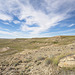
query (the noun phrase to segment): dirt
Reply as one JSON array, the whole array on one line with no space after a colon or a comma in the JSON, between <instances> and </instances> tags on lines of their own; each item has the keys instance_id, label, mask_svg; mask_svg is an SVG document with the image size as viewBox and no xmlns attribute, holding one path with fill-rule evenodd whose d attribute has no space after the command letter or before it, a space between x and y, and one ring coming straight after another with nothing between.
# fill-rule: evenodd
<instances>
[{"instance_id":1,"label":"dirt","mask_svg":"<svg viewBox=\"0 0 75 75\"><path fill-rule=\"evenodd\" d=\"M11 48L8 47L4 47L6 48L2 48L1 47L0 52L4 52L9 50Z\"/></svg>"},{"instance_id":2,"label":"dirt","mask_svg":"<svg viewBox=\"0 0 75 75\"><path fill-rule=\"evenodd\" d=\"M62 53L68 53L66 52L73 53L75 50L75 43L72 44L66 45L60 45L62 46L57 45L53 45L42 47L38 50L39 49L31 50L25 49L23 52L17 53L13 55L11 55L2 61L0 63L0 71L2 75L61 75L59 74L64 75L72 75L70 74L69 74L64 71L66 73L64 74L61 70L61 74L60 72L61 66L56 65L55 67L52 63L46 64L46 60L47 58L51 58L59 55ZM70 56L63 59L61 59L59 65L62 61L63 63L63 60L67 60L64 62L67 62L68 65L70 62L70 66L72 66L72 62L71 64L72 60L74 60L72 57L74 57L74 55L72 56ZM73 66L75 66L75 62L74 64L75 61L74 61L73 62L74 65Z\"/></svg>"}]
</instances>

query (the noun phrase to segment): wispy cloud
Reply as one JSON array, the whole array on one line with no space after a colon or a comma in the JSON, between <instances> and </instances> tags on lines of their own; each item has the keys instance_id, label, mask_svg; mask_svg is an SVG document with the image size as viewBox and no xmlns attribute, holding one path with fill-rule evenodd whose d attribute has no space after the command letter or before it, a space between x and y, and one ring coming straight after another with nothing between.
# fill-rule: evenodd
<instances>
[{"instance_id":1,"label":"wispy cloud","mask_svg":"<svg viewBox=\"0 0 75 75\"><path fill-rule=\"evenodd\" d=\"M6 34L11 35L11 33L6 31L1 31L0 29L0 34Z\"/></svg>"},{"instance_id":2,"label":"wispy cloud","mask_svg":"<svg viewBox=\"0 0 75 75\"><path fill-rule=\"evenodd\" d=\"M71 17L72 16L71 12L75 11L75 0L61 0L63 1L59 0L10 0L12 1L8 0L0 0L0 19L2 20L6 20L10 21L11 20L16 24L21 23L20 28L21 31L25 32L29 32L30 35L38 35L42 32L46 31L52 27L58 25L59 22ZM16 16L20 21L15 20L14 16ZM21 22L23 20L26 22ZM37 24L37 26L36 26L33 24ZM72 24L71 26L73 26ZM2 13L4 14L1 14ZM35 26L32 26L33 25Z\"/></svg>"},{"instance_id":3,"label":"wispy cloud","mask_svg":"<svg viewBox=\"0 0 75 75\"><path fill-rule=\"evenodd\" d=\"M6 30L7 31L1 30L0 31L0 38L31 38L31 36L23 33L24 32L14 31L14 32Z\"/></svg>"},{"instance_id":4,"label":"wispy cloud","mask_svg":"<svg viewBox=\"0 0 75 75\"><path fill-rule=\"evenodd\" d=\"M0 34L4 34L12 36L17 36L21 34L22 34L22 33L15 31L17 32L6 31L0 30Z\"/></svg>"},{"instance_id":5,"label":"wispy cloud","mask_svg":"<svg viewBox=\"0 0 75 75\"><path fill-rule=\"evenodd\" d=\"M17 20L12 21L16 24L19 24L21 22Z\"/></svg>"},{"instance_id":6,"label":"wispy cloud","mask_svg":"<svg viewBox=\"0 0 75 75\"><path fill-rule=\"evenodd\" d=\"M51 36L64 35L75 35L74 31L75 33L75 29L69 29L71 30L60 31L54 32L46 33L41 36L44 36L46 37L49 36L47 37Z\"/></svg>"},{"instance_id":7,"label":"wispy cloud","mask_svg":"<svg viewBox=\"0 0 75 75\"><path fill-rule=\"evenodd\" d=\"M59 31L59 32L50 32L50 33L45 33L40 35L40 34L37 34L37 35L32 35L31 33L29 36L28 34L25 34L23 32L18 32L16 31L16 32L12 32L7 30L6 31L0 30L0 39L1 37L3 38L25 38L26 37L26 38L32 38L32 36L34 37L39 37L40 36L40 37L51 37L51 36L56 36L60 34L60 35L75 35L74 31L75 32L75 29L70 29L71 30ZM6 37L5 35L7 35ZM2 37L2 36L4 36L4 37ZM3 35L1 36L1 35ZM9 36L9 37L8 37Z\"/></svg>"},{"instance_id":8,"label":"wispy cloud","mask_svg":"<svg viewBox=\"0 0 75 75\"><path fill-rule=\"evenodd\" d=\"M5 31L9 31L9 29L4 28L0 27L0 30Z\"/></svg>"},{"instance_id":9,"label":"wispy cloud","mask_svg":"<svg viewBox=\"0 0 75 75\"><path fill-rule=\"evenodd\" d=\"M6 21L7 20L11 21L12 19L12 17L8 15L4 14L1 14L0 12L0 20Z\"/></svg>"},{"instance_id":10,"label":"wispy cloud","mask_svg":"<svg viewBox=\"0 0 75 75\"><path fill-rule=\"evenodd\" d=\"M67 27L71 27L75 25L75 24L72 24Z\"/></svg>"},{"instance_id":11,"label":"wispy cloud","mask_svg":"<svg viewBox=\"0 0 75 75\"><path fill-rule=\"evenodd\" d=\"M57 23L61 21L70 17L70 14L67 14L73 11L74 10L75 10L75 8L74 8L75 6L71 6L73 4L74 0L71 2L70 0L68 1L66 0L61 2L60 0L57 1L57 0L52 3L50 0L46 1L44 2L46 2L46 6L44 5L42 4L44 3L40 3L44 6L42 7L45 7L46 11L42 12L44 11L40 11L43 9L35 10L34 7L31 5L26 6L28 7L24 6L23 7L23 11L21 12L20 19L25 19L26 21L27 22L22 25L22 30L24 31L28 30L32 30L31 34L37 34L42 32L45 31L53 26L57 25ZM28 24L31 25L35 23L39 25L39 27L29 27L27 26ZM31 18L26 18L29 16L31 16ZM44 13L47 12L48 12L48 14ZM24 10L25 9L27 10Z\"/></svg>"}]
</instances>

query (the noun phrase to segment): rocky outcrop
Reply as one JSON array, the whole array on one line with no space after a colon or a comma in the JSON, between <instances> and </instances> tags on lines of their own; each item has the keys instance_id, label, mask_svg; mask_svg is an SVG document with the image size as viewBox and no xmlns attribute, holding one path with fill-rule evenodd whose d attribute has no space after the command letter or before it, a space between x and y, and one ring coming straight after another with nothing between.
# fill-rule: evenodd
<instances>
[{"instance_id":1,"label":"rocky outcrop","mask_svg":"<svg viewBox=\"0 0 75 75\"><path fill-rule=\"evenodd\" d=\"M61 59L58 65L60 67L71 67L69 68L74 67L75 67L75 55L71 55L67 56Z\"/></svg>"}]
</instances>

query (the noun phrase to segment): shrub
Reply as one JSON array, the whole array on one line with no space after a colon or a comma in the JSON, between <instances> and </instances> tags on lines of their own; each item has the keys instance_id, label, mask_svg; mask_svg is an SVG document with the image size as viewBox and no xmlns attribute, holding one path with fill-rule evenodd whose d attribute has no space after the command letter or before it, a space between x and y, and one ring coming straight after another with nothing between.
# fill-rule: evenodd
<instances>
[{"instance_id":1,"label":"shrub","mask_svg":"<svg viewBox=\"0 0 75 75\"><path fill-rule=\"evenodd\" d=\"M37 65L40 65L41 63L42 62L38 62Z\"/></svg>"},{"instance_id":2,"label":"shrub","mask_svg":"<svg viewBox=\"0 0 75 75\"><path fill-rule=\"evenodd\" d=\"M53 44L57 44L58 42L59 41L54 41Z\"/></svg>"},{"instance_id":3,"label":"shrub","mask_svg":"<svg viewBox=\"0 0 75 75\"><path fill-rule=\"evenodd\" d=\"M51 62L50 58L47 58L45 61L45 65L49 65Z\"/></svg>"}]
</instances>

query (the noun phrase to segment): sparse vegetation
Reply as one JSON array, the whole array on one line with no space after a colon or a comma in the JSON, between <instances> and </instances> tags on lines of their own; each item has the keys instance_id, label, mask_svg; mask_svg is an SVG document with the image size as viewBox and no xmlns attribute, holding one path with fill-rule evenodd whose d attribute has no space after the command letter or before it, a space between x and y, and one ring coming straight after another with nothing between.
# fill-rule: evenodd
<instances>
[{"instance_id":1,"label":"sparse vegetation","mask_svg":"<svg viewBox=\"0 0 75 75\"><path fill-rule=\"evenodd\" d=\"M75 67L63 67L62 69L66 71L68 70L72 70L70 71L74 70L75 72Z\"/></svg>"},{"instance_id":2,"label":"sparse vegetation","mask_svg":"<svg viewBox=\"0 0 75 75\"><path fill-rule=\"evenodd\" d=\"M38 38L26 39L22 38L18 39L20 38L14 39L0 39L0 74L4 75L8 74L6 75L37 75L35 74L41 75L45 75L43 74L49 75L48 71L49 72L53 74L55 72L56 74L56 70L58 72L60 70L58 66L59 63L61 59L66 57L67 56L71 56L69 55L75 54L75 36L56 36L58 37L42 38ZM62 70L64 69L65 71L68 70L75 70L75 67L69 68L64 67L64 68L60 69ZM6 50L7 49L9 50ZM74 58L75 60L75 57Z\"/></svg>"},{"instance_id":3,"label":"sparse vegetation","mask_svg":"<svg viewBox=\"0 0 75 75\"><path fill-rule=\"evenodd\" d=\"M23 51L23 50L28 49L34 49L32 50L37 49L41 48L40 47L52 45L53 44L64 45L72 43L75 41L75 36L59 36L61 37L57 37L43 38L39 38L25 39L24 38L18 39L20 38L14 39L0 39L0 49L5 47L9 47L11 49L8 51L6 51L2 53L3 52L0 52L1 54L6 55L10 55L10 52L12 54ZM53 40L56 39L55 41ZM12 51L13 51L13 52L12 53ZM16 52L15 53L15 51L16 51ZM9 52L9 53L8 54L8 52Z\"/></svg>"},{"instance_id":4,"label":"sparse vegetation","mask_svg":"<svg viewBox=\"0 0 75 75\"><path fill-rule=\"evenodd\" d=\"M58 41L54 41L53 44L58 44Z\"/></svg>"},{"instance_id":5,"label":"sparse vegetation","mask_svg":"<svg viewBox=\"0 0 75 75\"><path fill-rule=\"evenodd\" d=\"M51 59L50 58L46 58L45 63L45 65L49 65L51 63Z\"/></svg>"},{"instance_id":6,"label":"sparse vegetation","mask_svg":"<svg viewBox=\"0 0 75 75\"><path fill-rule=\"evenodd\" d=\"M42 62L37 62L37 65L40 65L41 63Z\"/></svg>"},{"instance_id":7,"label":"sparse vegetation","mask_svg":"<svg viewBox=\"0 0 75 75\"><path fill-rule=\"evenodd\" d=\"M56 56L52 58L50 58L50 60L54 65L58 65L60 59L61 59L69 55L73 54L75 53L61 53L61 54Z\"/></svg>"},{"instance_id":8,"label":"sparse vegetation","mask_svg":"<svg viewBox=\"0 0 75 75\"><path fill-rule=\"evenodd\" d=\"M27 59L23 62L26 63L28 63L33 60L31 59Z\"/></svg>"}]
</instances>

